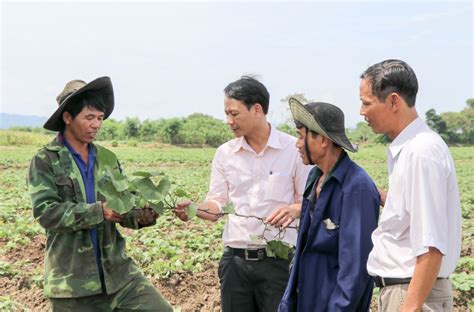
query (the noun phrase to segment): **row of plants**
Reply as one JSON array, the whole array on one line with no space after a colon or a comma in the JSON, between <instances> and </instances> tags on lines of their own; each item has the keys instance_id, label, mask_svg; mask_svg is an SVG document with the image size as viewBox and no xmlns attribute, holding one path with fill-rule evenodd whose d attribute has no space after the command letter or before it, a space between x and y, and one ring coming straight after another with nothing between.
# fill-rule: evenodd
<instances>
[{"instance_id":1,"label":"row of plants","mask_svg":"<svg viewBox=\"0 0 474 312\"><path fill-rule=\"evenodd\" d=\"M127 246L129 254L136 260L148 276L165 277L184 271L200 271L211 262L215 262L220 258L222 251L221 237L223 228L223 219L215 223L206 222L196 218L186 223L180 221L167 209L163 200L163 208L155 226L136 231L122 230L128 242ZM138 188L142 194L149 192L144 184L162 195L153 195L147 199L161 207L160 200L164 199L170 204L186 196L197 201L205 197L208 186L211 160L215 151L213 148L191 149L177 148L151 148L123 146L111 149L117 154L127 175L127 183L120 177L114 178L119 190L137 193ZM21 147L0 147L0 229L1 255L6 255L23 249L32 248L36 238L43 235L44 231L34 220L31 213L31 204L26 188L26 175L29 162L38 146L23 146ZM458 265L458 269L452 277L454 287L467 302L473 301L474 283L472 248L474 240L474 226L472 212L474 205L474 198L470 190L474 173L474 147L456 147L451 149L457 168L463 218L463 256ZM377 185L383 187L387 186L385 152L386 147L382 146L362 147L359 152L351 155L356 162L366 169ZM10 261L0 258L0 276L30 280L30 284L42 287L42 267L31 269L35 264L28 258ZM5 305L14 304L6 297L0 299ZM142 179L149 179L153 186L149 182ZM142 199L132 199L140 202ZM113 183L112 179L107 182Z\"/></svg>"}]
</instances>

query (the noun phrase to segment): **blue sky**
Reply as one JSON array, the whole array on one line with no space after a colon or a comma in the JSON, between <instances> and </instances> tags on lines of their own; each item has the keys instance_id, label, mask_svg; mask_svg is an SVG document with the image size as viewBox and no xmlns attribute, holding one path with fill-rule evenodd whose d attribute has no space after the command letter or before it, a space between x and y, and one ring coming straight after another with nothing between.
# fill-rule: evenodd
<instances>
[{"instance_id":1,"label":"blue sky","mask_svg":"<svg viewBox=\"0 0 474 312\"><path fill-rule=\"evenodd\" d=\"M474 97L473 62L473 4L469 1L416 1L274 2L243 2L215 1L211 2L131 1L33 2L1 1L0 5L1 15L1 112L48 116L56 109L55 98L69 79L82 79L88 81L103 75L110 76L114 85L116 102L113 118L138 117L142 120L184 116L198 112L224 119L222 90L230 82L245 74L255 74L267 87L271 95L269 119L276 124L288 117L287 104L279 101L291 93L303 93L310 99L329 102L340 106L346 114L346 126L351 127L363 120L359 115L359 76L369 65L388 58L404 59L415 69L420 85L417 106L420 116L433 107L438 112L462 110L467 98Z\"/></svg>"}]
</instances>

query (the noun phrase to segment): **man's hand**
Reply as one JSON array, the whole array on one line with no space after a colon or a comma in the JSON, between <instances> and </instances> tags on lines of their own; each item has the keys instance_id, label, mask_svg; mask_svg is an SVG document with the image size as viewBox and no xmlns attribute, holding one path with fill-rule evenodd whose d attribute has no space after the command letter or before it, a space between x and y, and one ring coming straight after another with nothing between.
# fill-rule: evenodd
<instances>
[{"instance_id":1,"label":"man's hand","mask_svg":"<svg viewBox=\"0 0 474 312\"><path fill-rule=\"evenodd\" d=\"M123 220L123 216L118 213L107 207L107 203L103 201L102 205L102 209L104 220L117 223L122 221Z\"/></svg>"},{"instance_id":2,"label":"man's hand","mask_svg":"<svg viewBox=\"0 0 474 312\"><path fill-rule=\"evenodd\" d=\"M272 213L271 215L266 218L265 222L266 222L276 227L280 227L285 228L289 226L294 220L300 217L301 211L301 204L295 204L293 205L279 208Z\"/></svg>"},{"instance_id":3,"label":"man's hand","mask_svg":"<svg viewBox=\"0 0 474 312\"><path fill-rule=\"evenodd\" d=\"M185 222L189 220L189 218L186 212L186 208L192 203L190 200L186 200L177 204L173 211L178 218Z\"/></svg>"},{"instance_id":4,"label":"man's hand","mask_svg":"<svg viewBox=\"0 0 474 312\"><path fill-rule=\"evenodd\" d=\"M137 219L138 223L142 226L150 226L156 224L156 220L159 216L157 212L153 209L148 207L144 207L146 208L140 209L137 212Z\"/></svg>"}]
</instances>

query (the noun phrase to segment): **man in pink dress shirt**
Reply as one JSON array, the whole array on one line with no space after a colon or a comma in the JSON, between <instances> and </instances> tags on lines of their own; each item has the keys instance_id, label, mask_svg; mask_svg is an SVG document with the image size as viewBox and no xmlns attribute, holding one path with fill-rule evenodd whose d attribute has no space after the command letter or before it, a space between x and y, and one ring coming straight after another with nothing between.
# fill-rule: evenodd
<instances>
[{"instance_id":1,"label":"man in pink dress shirt","mask_svg":"<svg viewBox=\"0 0 474 312\"><path fill-rule=\"evenodd\" d=\"M218 147L212 163L209 191L205 201L198 204L198 217L215 222L222 211L222 207L229 203L233 204L237 215L228 215L223 234L224 252L220 262L218 271L221 284L221 307L224 312L235 311L276 311L288 281L291 254L286 258L270 257L266 252L267 242L275 239L281 230L282 241L294 246L296 242L298 219L300 215L302 194L310 167L303 164L295 146L296 138L277 130L268 123L266 117L269 106L269 94L265 86L257 80L246 76L229 84L225 89L224 106L228 125L237 137ZM187 221L185 209L191 202L187 200L177 205L175 212L180 219Z\"/></svg>"}]
</instances>

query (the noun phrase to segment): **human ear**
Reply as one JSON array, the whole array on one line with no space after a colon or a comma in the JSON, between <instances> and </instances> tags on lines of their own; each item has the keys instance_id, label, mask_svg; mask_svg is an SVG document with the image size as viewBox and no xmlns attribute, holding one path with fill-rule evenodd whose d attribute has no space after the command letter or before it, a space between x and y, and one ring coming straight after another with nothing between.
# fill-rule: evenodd
<instances>
[{"instance_id":1,"label":"human ear","mask_svg":"<svg viewBox=\"0 0 474 312\"><path fill-rule=\"evenodd\" d=\"M395 111L393 112L398 111L400 103L400 98L398 94L396 93L391 93L388 97L390 108L390 110Z\"/></svg>"},{"instance_id":2,"label":"human ear","mask_svg":"<svg viewBox=\"0 0 474 312\"><path fill-rule=\"evenodd\" d=\"M264 112L263 111L263 109L261 105L262 104L256 103L255 103L253 107L254 107L255 111L255 112L260 113Z\"/></svg>"},{"instance_id":3,"label":"human ear","mask_svg":"<svg viewBox=\"0 0 474 312\"><path fill-rule=\"evenodd\" d=\"M62 116L63 118L64 123L67 125L69 125L72 120L72 117L70 113L66 111L64 111Z\"/></svg>"},{"instance_id":4,"label":"human ear","mask_svg":"<svg viewBox=\"0 0 474 312\"><path fill-rule=\"evenodd\" d=\"M319 134L318 135L315 139L318 137L320 137L321 142L321 146L325 147L328 146L329 142L329 139L323 135Z\"/></svg>"}]
</instances>

